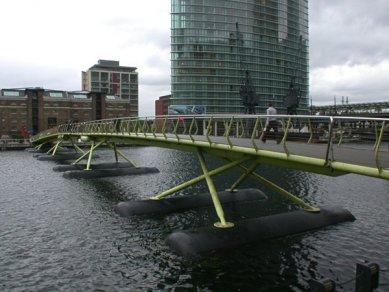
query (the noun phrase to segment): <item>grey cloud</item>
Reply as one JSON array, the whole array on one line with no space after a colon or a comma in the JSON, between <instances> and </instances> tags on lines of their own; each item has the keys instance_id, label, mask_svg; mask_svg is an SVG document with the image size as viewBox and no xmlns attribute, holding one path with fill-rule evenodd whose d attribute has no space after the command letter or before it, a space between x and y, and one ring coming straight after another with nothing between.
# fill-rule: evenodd
<instances>
[{"instance_id":1,"label":"grey cloud","mask_svg":"<svg viewBox=\"0 0 389 292\"><path fill-rule=\"evenodd\" d=\"M161 50L155 54L152 55L147 58L146 63L150 67L163 69L164 72L162 73L166 73L170 74L170 50Z\"/></svg>"},{"instance_id":2,"label":"grey cloud","mask_svg":"<svg viewBox=\"0 0 389 292\"><path fill-rule=\"evenodd\" d=\"M30 65L14 63L10 64L5 61L0 61L0 68L7 68L7 70L0 70L0 88L13 88L36 87L42 87L48 89L69 90L69 91L81 89L81 71L77 71L72 69L67 69L43 66L35 65Z\"/></svg>"},{"instance_id":3,"label":"grey cloud","mask_svg":"<svg viewBox=\"0 0 389 292\"><path fill-rule=\"evenodd\" d=\"M155 87L162 86L170 86L170 71L167 72L167 74L162 74L164 73L158 74L147 74L143 76L141 73L139 79L140 83L141 84L147 86L157 86Z\"/></svg>"},{"instance_id":4,"label":"grey cloud","mask_svg":"<svg viewBox=\"0 0 389 292\"><path fill-rule=\"evenodd\" d=\"M389 57L389 52L386 47L389 47L389 22L388 18L385 14L389 11L389 1L379 0L372 2L361 0L348 0L342 1L331 0L327 1L310 1L310 59L312 67L317 67L328 66L334 64L353 64L368 63L373 64Z\"/></svg>"},{"instance_id":5,"label":"grey cloud","mask_svg":"<svg viewBox=\"0 0 389 292\"><path fill-rule=\"evenodd\" d=\"M162 49L170 49L170 33L169 26L153 26L145 25L144 22L135 22L129 18L123 19L116 19L107 21L106 24L110 29L116 33L122 33L123 39L122 43L124 47L131 45L135 45L141 43L152 43L161 48ZM136 43L133 41L136 40Z\"/></svg>"}]
</instances>

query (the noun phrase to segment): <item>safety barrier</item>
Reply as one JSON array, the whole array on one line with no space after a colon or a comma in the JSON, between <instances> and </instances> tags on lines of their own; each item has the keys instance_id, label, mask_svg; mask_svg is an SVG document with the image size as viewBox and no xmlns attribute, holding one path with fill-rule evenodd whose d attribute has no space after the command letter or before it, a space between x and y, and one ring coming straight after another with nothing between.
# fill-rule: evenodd
<instances>
[{"instance_id":1,"label":"safety barrier","mask_svg":"<svg viewBox=\"0 0 389 292\"><path fill-rule=\"evenodd\" d=\"M281 152L287 155L291 161L293 157L290 154L310 157L312 147L304 147L300 145L322 145L314 148L315 152L312 157L322 159L327 166L335 162L352 164L377 168L379 177L383 170L389 169L389 162L386 158L389 150L389 119L358 117L300 115L296 116L277 115L176 115L174 116L164 116L137 118L124 118L100 120L80 123L72 123L60 125L56 128L45 131L33 137L31 141L36 142L61 134L67 135L69 134L92 137L104 136L109 137L126 137L138 139L178 141L184 144L190 144L208 143L210 148L226 144L227 150L240 151L249 149L253 152L258 153L262 150ZM282 147L269 149L263 142L272 138L277 139ZM278 124L277 129L266 128L268 119L276 119ZM354 149L363 148L370 151L364 160ZM345 172L361 172L358 170L350 170L346 167ZM299 142L300 146L291 145L295 142ZM337 165L341 170L343 165ZM350 150L349 144L354 146ZM375 172L372 176L377 176Z\"/></svg>"}]
</instances>

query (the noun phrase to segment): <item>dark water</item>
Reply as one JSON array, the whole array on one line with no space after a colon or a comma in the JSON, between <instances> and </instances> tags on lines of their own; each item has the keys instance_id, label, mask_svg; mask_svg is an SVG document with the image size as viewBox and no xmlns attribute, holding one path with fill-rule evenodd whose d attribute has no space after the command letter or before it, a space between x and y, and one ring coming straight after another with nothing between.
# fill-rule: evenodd
<instances>
[{"instance_id":1,"label":"dark water","mask_svg":"<svg viewBox=\"0 0 389 292\"><path fill-rule=\"evenodd\" d=\"M299 172L268 168L259 170L263 175L315 205L340 205L351 211L358 220L295 236L247 245L237 249L217 253L205 258L196 260L182 258L171 252L165 243L165 238L174 230L193 228L212 224L216 220L213 210L209 208L161 217L149 217L121 218L112 209L119 201L147 198L201 173L197 160L191 154L149 147L134 147L122 150L141 166L157 166L161 173L140 176L109 178L90 180L68 180L52 170L56 163L36 160L31 154L23 151L0 152L1 173L0 210L0 291L306 291L309 279L327 277L341 284L353 278L357 262L376 262L384 269L389 269L389 182L355 175L334 178ZM292 210L296 208L267 189L261 188L270 197L267 203L244 204L232 210L226 209L227 219L234 220ZM229 172L215 179L219 190L227 188L238 176L239 172ZM185 194L206 192L206 186L202 184L184 192ZM102 160L113 161L113 153L105 150L100 152ZM389 283L389 271L383 271L380 275L380 283ZM354 282L342 285L340 290L353 292ZM248 180L243 187L257 187L257 182ZM219 165L219 161L211 160L211 168ZM389 291L389 286L381 286L380 291Z\"/></svg>"}]
</instances>

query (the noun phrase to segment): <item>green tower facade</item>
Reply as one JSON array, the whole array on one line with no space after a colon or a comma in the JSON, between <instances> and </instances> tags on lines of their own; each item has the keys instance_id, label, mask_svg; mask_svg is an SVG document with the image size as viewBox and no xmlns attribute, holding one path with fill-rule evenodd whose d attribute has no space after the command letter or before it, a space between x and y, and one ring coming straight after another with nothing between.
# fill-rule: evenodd
<instances>
[{"instance_id":1,"label":"green tower facade","mask_svg":"<svg viewBox=\"0 0 389 292\"><path fill-rule=\"evenodd\" d=\"M176 0L172 0L171 17L171 65L172 105L205 107L207 113L264 113L269 101L273 102L279 113L286 113L292 109L304 114L308 109L308 0Z\"/></svg>"}]
</instances>

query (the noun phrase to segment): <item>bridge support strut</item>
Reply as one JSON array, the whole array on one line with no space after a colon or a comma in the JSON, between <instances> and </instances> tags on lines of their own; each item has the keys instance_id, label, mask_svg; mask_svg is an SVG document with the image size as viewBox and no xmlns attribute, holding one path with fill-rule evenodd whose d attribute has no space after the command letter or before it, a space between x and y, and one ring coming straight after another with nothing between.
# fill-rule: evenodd
<instances>
[{"instance_id":1,"label":"bridge support strut","mask_svg":"<svg viewBox=\"0 0 389 292\"><path fill-rule=\"evenodd\" d=\"M260 183L282 195L282 196L303 208L305 211L314 212L319 212L320 209L312 206L307 203L284 189L263 177L258 174L254 172L259 162L255 162L248 168L241 165L238 165L240 169L243 173L241 177L232 185L229 191L233 191L250 175L260 182Z\"/></svg>"},{"instance_id":2,"label":"bridge support strut","mask_svg":"<svg viewBox=\"0 0 389 292\"><path fill-rule=\"evenodd\" d=\"M90 150L86 152L80 157L75 161L72 164L74 165L78 163L82 160L88 155L89 155L87 165L85 170L90 170L90 166L93 153L93 151L104 143L105 141L103 140L99 142L95 145L95 141L93 140L92 139L91 146Z\"/></svg>"},{"instance_id":3,"label":"bridge support strut","mask_svg":"<svg viewBox=\"0 0 389 292\"><path fill-rule=\"evenodd\" d=\"M159 200L164 198L176 192L180 191L193 185L200 182L205 179L205 175L201 175L199 176L179 185L172 188L166 191L165 191L158 195L150 198L151 199L155 200ZM231 162L208 172L209 176L213 176L224 172L235 167L240 164L250 159L248 156L247 156Z\"/></svg>"},{"instance_id":4,"label":"bridge support strut","mask_svg":"<svg viewBox=\"0 0 389 292\"><path fill-rule=\"evenodd\" d=\"M139 168L139 166L137 165L131 160L125 156L123 152L117 149L116 143L113 143L113 146L111 143L107 143L108 146L113 149L115 153L115 159L117 164L118 162L118 155L119 155L128 162L136 168Z\"/></svg>"},{"instance_id":5,"label":"bridge support strut","mask_svg":"<svg viewBox=\"0 0 389 292\"><path fill-rule=\"evenodd\" d=\"M78 146L75 142L75 139L74 138L70 138L71 143L73 147L74 147L76 152L77 152L77 151L81 153L85 153L85 151Z\"/></svg>"},{"instance_id":6,"label":"bridge support strut","mask_svg":"<svg viewBox=\"0 0 389 292\"><path fill-rule=\"evenodd\" d=\"M139 168L139 166L135 164L135 163L125 156L125 154L121 151L117 149L116 144L117 143L110 143L105 140L102 140L97 143L93 140L92 139L90 150L86 152L83 151L83 152L82 156L72 163L74 165L78 163L82 160L87 156L88 156L88 160L85 171L86 170L91 170L91 163L93 155L94 150L95 150L99 147L105 143L107 145L112 149L114 150L116 163L118 163L118 157L119 155L133 166L136 168ZM84 140L89 140L89 137L84 137Z\"/></svg>"},{"instance_id":7,"label":"bridge support strut","mask_svg":"<svg viewBox=\"0 0 389 292\"><path fill-rule=\"evenodd\" d=\"M226 191L228 191L232 192L236 190L239 185L255 170L258 164L257 162L253 163L248 169L244 170L244 173L239 177L237 181L233 183L233 185Z\"/></svg>"},{"instance_id":8,"label":"bridge support strut","mask_svg":"<svg viewBox=\"0 0 389 292\"><path fill-rule=\"evenodd\" d=\"M58 140L57 141L55 145L46 152L48 154L52 154L54 156L59 146L62 144L63 140L63 136L61 135L60 135Z\"/></svg>"},{"instance_id":9,"label":"bridge support strut","mask_svg":"<svg viewBox=\"0 0 389 292\"><path fill-rule=\"evenodd\" d=\"M209 173L202 151L198 148L197 151L198 157L208 186L214 206L215 206L216 212L220 220L220 222L213 223L215 227L224 228L230 228L234 226L234 224L226 221L224 216L224 212L219 199L216 189L210 174Z\"/></svg>"}]
</instances>

